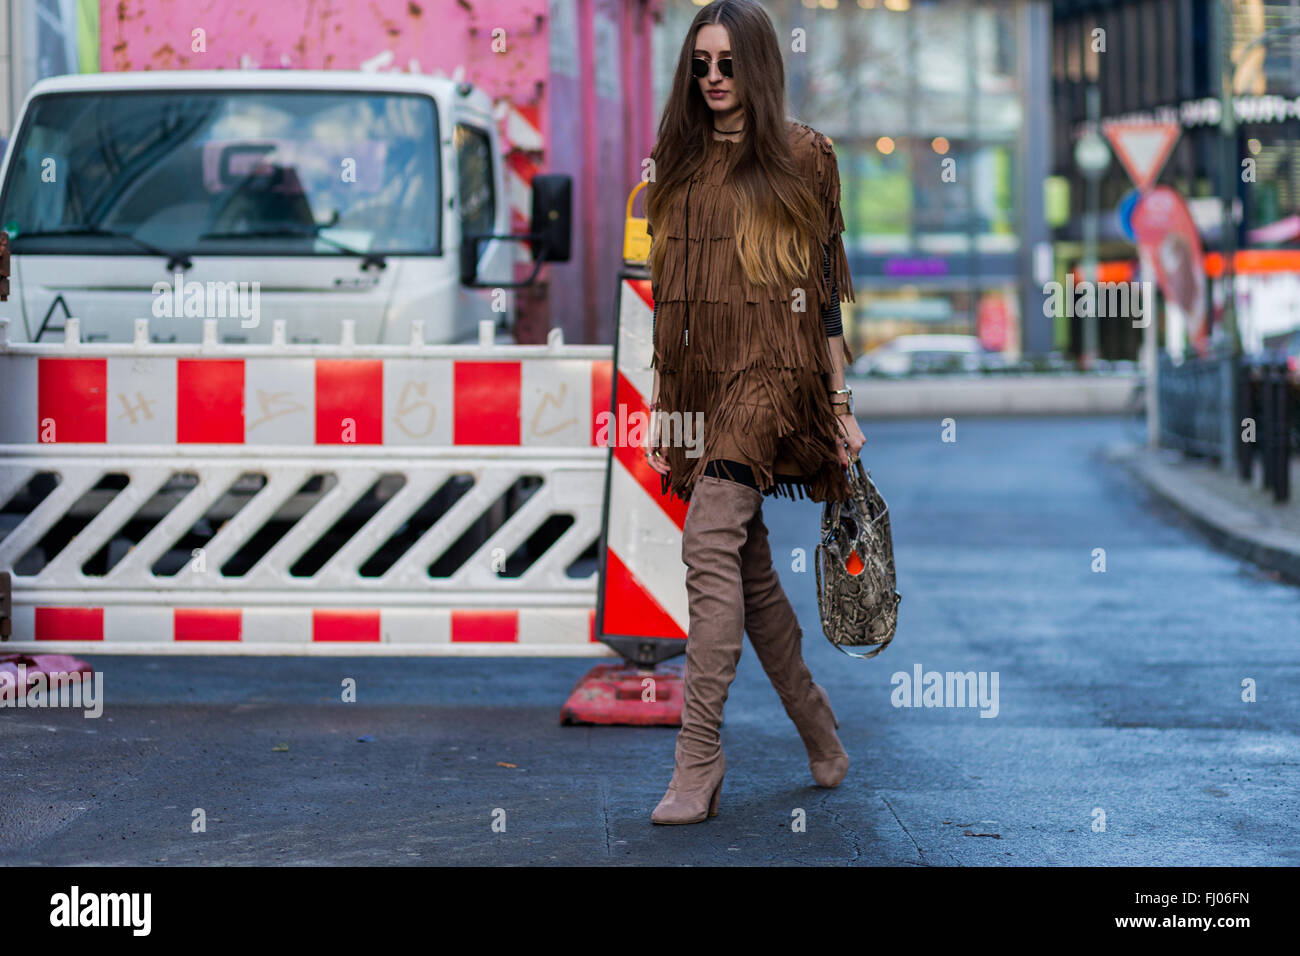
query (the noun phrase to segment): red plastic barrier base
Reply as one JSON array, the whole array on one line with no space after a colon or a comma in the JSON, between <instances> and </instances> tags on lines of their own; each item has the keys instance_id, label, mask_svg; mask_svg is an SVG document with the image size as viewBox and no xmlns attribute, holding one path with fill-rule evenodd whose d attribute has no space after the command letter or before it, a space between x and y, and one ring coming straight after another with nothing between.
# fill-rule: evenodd
<instances>
[{"instance_id":1,"label":"red plastic barrier base","mask_svg":"<svg viewBox=\"0 0 1300 956\"><path fill-rule=\"evenodd\" d=\"M7 672L10 676L9 684L13 686L17 684L20 676L25 677L24 696L34 683L37 674L52 674L93 673L92 666L80 659L69 655L51 654L34 655L14 654L0 654L0 672ZM18 668L19 664L25 667L21 673Z\"/></svg>"},{"instance_id":2,"label":"red plastic barrier base","mask_svg":"<svg viewBox=\"0 0 1300 956\"><path fill-rule=\"evenodd\" d=\"M606 663L595 666L575 686L562 709L561 724L593 724L647 726L680 726L682 707L682 664L662 663L651 670L619 663Z\"/></svg>"}]
</instances>

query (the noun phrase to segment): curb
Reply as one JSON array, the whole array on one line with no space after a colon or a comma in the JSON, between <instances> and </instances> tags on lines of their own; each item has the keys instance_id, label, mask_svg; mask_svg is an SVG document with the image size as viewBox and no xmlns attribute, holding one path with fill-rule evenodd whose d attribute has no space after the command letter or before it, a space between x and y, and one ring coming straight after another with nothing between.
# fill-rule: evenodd
<instances>
[{"instance_id":1,"label":"curb","mask_svg":"<svg viewBox=\"0 0 1300 956\"><path fill-rule=\"evenodd\" d=\"M1221 500L1199 489L1188 487L1179 480L1175 470L1159 462L1144 448L1130 444L1116 444L1105 447L1104 454L1108 460L1118 463L1161 499L1181 512L1218 548L1279 574L1290 583L1300 585L1300 538L1279 530L1260 526L1258 515Z\"/></svg>"}]
</instances>

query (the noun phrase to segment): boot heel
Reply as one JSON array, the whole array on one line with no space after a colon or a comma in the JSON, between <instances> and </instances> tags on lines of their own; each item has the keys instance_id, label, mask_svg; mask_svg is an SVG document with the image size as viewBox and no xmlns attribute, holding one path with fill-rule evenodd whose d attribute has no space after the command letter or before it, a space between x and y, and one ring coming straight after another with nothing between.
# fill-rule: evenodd
<instances>
[{"instance_id":1,"label":"boot heel","mask_svg":"<svg viewBox=\"0 0 1300 956\"><path fill-rule=\"evenodd\" d=\"M721 787L723 782L720 780L711 797L708 810L708 816L713 817L717 816L719 807Z\"/></svg>"},{"instance_id":2,"label":"boot heel","mask_svg":"<svg viewBox=\"0 0 1300 956\"><path fill-rule=\"evenodd\" d=\"M820 727L815 726L816 722L807 712L803 716L808 725L800 730L808 751L810 769L817 784L823 787L835 787L842 781L848 769L849 759L833 729L826 730L823 715L815 719L821 722ZM833 728L839 728L839 722L831 706L828 693L819 684L815 686L826 713L831 717Z\"/></svg>"}]
</instances>

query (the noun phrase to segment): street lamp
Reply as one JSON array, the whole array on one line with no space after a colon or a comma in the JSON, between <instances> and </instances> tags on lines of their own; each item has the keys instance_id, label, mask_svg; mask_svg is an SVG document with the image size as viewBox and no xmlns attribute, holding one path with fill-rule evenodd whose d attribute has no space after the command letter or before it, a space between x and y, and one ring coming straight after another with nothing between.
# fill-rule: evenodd
<instances>
[{"instance_id":1,"label":"street lamp","mask_svg":"<svg viewBox=\"0 0 1300 956\"><path fill-rule=\"evenodd\" d=\"M1076 145L1074 152L1075 163L1085 176L1087 183L1083 224L1084 254L1084 280L1096 284L1097 274L1097 252L1099 189L1099 181L1110 165L1110 150L1104 139L1097 131L1100 113L1098 88L1091 84L1086 91L1088 129ZM1097 309L1093 307L1084 318L1084 340L1081 363L1085 369L1091 369L1095 363L1099 353L1099 335Z\"/></svg>"}]
</instances>

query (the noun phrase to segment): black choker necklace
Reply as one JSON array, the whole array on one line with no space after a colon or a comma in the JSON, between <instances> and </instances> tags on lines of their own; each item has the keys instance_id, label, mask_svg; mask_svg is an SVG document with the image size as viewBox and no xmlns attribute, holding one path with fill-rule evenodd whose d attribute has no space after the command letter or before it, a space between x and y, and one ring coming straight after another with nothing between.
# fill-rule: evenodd
<instances>
[{"instance_id":1,"label":"black choker necklace","mask_svg":"<svg viewBox=\"0 0 1300 956\"><path fill-rule=\"evenodd\" d=\"M743 132L744 128L734 131L727 131L718 129L714 124L714 131L726 134L734 134Z\"/></svg>"}]
</instances>

